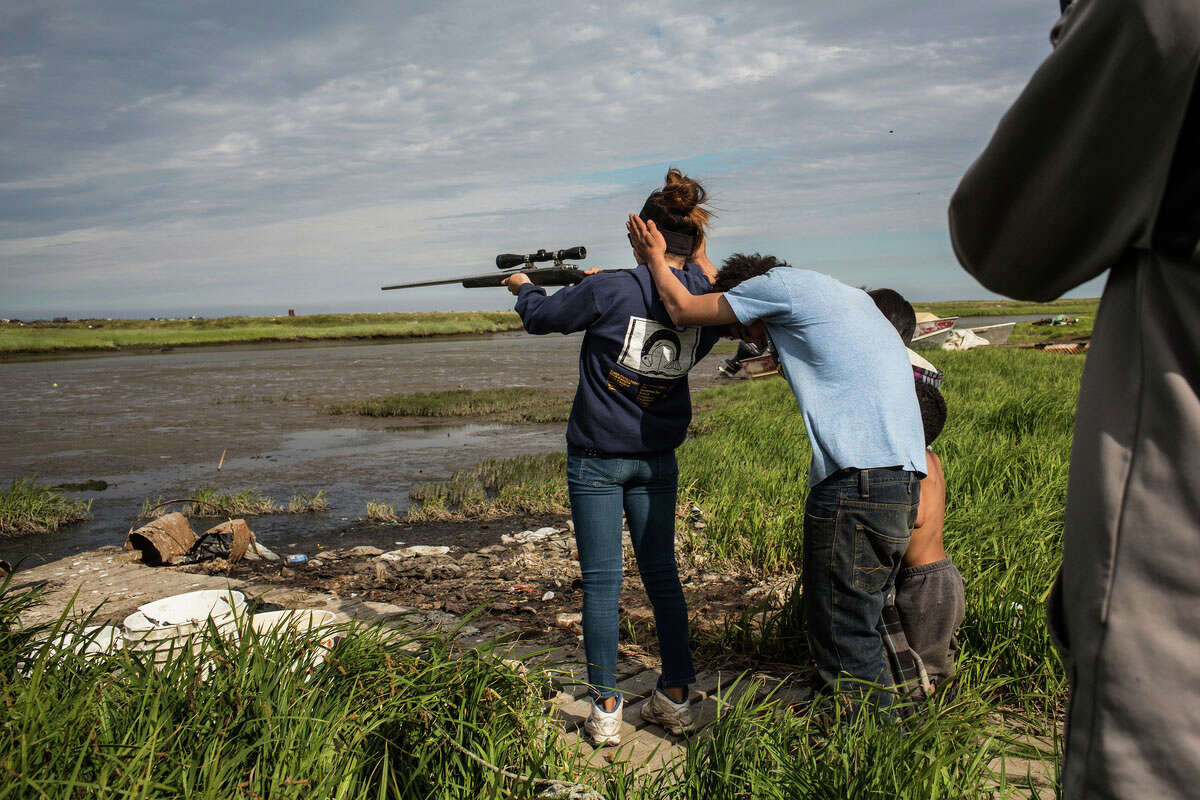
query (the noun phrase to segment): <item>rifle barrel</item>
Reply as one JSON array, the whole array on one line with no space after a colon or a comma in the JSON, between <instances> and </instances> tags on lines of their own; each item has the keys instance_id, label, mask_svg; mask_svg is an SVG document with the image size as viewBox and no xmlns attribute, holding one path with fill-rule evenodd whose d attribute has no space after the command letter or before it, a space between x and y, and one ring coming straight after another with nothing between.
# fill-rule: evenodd
<instances>
[{"instance_id":1,"label":"rifle barrel","mask_svg":"<svg viewBox=\"0 0 1200 800\"><path fill-rule=\"evenodd\" d=\"M441 285L460 284L467 288L478 288L500 286L509 275L526 274L535 285L548 286L572 285L580 282L586 277L581 270L572 266L516 270L505 273L487 273L479 275L384 286L380 290L406 289ZM608 269L601 272L627 271L618 269Z\"/></svg>"}]
</instances>

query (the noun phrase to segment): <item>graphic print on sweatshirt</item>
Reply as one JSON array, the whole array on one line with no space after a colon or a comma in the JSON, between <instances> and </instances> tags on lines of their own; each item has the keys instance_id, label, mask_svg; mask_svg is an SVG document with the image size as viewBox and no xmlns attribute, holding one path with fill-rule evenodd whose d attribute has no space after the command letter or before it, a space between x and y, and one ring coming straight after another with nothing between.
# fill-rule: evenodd
<instances>
[{"instance_id":1,"label":"graphic print on sweatshirt","mask_svg":"<svg viewBox=\"0 0 1200 800\"><path fill-rule=\"evenodd\" d=\"M618 364L640 375L657 378L676 379L684 377L695 363L700 340L701 327L693 327L677 330L644 318L632 316L629 320L621 353L617 360Z\"/></svg>"}]
</instances>

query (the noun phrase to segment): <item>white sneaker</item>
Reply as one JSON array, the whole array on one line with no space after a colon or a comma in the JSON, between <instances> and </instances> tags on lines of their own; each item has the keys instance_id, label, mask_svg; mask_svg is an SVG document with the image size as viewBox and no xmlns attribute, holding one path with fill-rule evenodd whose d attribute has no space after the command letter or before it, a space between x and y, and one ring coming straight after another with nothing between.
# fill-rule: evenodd
<instances>
[{"instance_id":1,"label":"white sneaker","mask_svg":"<svg viewBox=\"0 0 1200 800\"><path fill-rule=\"evenodd\" d=\"M613 711L605 711L593 698L590 712L584 724L585 733L595 746L616 745L620 743L620 727L622 719L623 699L619 698L617 704Z\"/></svg>"},{"instance_id":2,"label":"white sneaker","mask_svg":"<svg viewBox=\"0 0 1200 800\"><path fill-rule=\"evenodd\" d=\"M674 735L681 735L694 729L694 721L690 706L686 700L682 703L676 703L657 687L653 693L644 703L641 711L643 719L659 725Z\"/></svg>"}]
</instances>

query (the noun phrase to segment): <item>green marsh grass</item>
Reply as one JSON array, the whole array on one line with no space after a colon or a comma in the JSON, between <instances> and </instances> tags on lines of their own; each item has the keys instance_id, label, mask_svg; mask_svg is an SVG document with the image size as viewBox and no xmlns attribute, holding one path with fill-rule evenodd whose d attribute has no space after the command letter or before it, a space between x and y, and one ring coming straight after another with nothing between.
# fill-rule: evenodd
<instances>
[{"instance_id":1,"label":"green marsh grass","mask_svg":"<svg viewBox=\"0 0 1200 800\"><path fill-rule=\"evenodd\" d=\"M0 324L0 356L75 351L114 351L130 348L156 348L172 346L211 345L272 341L304 341L369 338L413 338L445 335L484 334L521 329L520 320L514 312L430 312L426 313L350 314L320 314L291 317L229 317L193 320L82 320L66 323Z\"/></svg>"},{"instance_id":2,"label":"green marsh grass","mask_svg":"<svg viewBox=\"0 0 1200 800\"><path fill-rule=\"evenodd\" d=\"M374 417L458 417L503 414L508 421L520 423L541 423L566 422L572 402L569 398L531 387L511 387L513 388L478 390L461 389L424 393L409 393L334 404L327 407L327 412L334 415L351 414Z\"/></svg>"},{"instance_id":3,"label":"green marsh grass","mask_svg":"<svg viewBox=\"0 0 1200 800\"><path fill-rule=\"evenodd\" d=\"M202 485L185 494L185 498L198 501L194 503L183 503L176 509L186 516L205 517L230 516L249 516L279 513L282 509L276 501L254 489L248 489L237 492L225 492L209 485ZM143 500L139 517L161 516L174 510L171 506L155 508L170 499L160 497L152 501L149 497Z\"/></svg>"},{"instance_id":4,"label":"green marsh grass","mask_svg":"<svg viewBox=\"0 0 1200 800\"><path fill-rule=\"evenodd\" d=\"M373 500L368 500L365 509L366 519L374 522L388 524L395 524L400 522L400 518L396 511L395 507L390 504Z\"/></svg>"},{"instance_id":5,"label":"green marsh grass","mask_svg":"<svg viewBox=\"0 0 1200 800\"><path fill-rule=\"evenodd\" d=\"M328 511L330 507L324 489L320 489L314 493L298 492L290 497L286 509L289 514L316 513Z\"/></svg>"},{"instance_id":6,"label":"green marsh grass","mask_svg":"<svg viewBox=\"0 0 1200 800\"><path fill-rule=\"evenodd\" d=\"M91 501L80 501L66 497L60 489L41 484L32 479L14 479L6 490L0 487L0 538L49 533L69 524L90 518Z\"/></svg>"},{"instance_id":7,"label":"green marsh grass","mask_svg":"<svg viewBox=\"0 0 1200 800\"><path fill-rule=\"evenodd\" d=\"M420 484L411 488L409 494L413 504L406 515L410 522L463 519L491 519L524 514L538 515L567 513L569 509L565 486L565 452L526 455L508 459L488 459L472 467L457 471L446 481Z\"/></svg>"},{"instance_id":8,"label":"green marsh grass","mask_svg":"<svg viewBox=\"0 0 1200 800\"><path fill-rule=\"evenodd\" d=\"M1040 303L1006 300L982 300L931 302L914 302L914 307L917 312L931 312L941 317L960 316L1007 316L1041 314L1051 317L1058 314L1094 316L1099 304L1099 298L1062 298L1054 301Z\"/></svg>"}]
</instances>

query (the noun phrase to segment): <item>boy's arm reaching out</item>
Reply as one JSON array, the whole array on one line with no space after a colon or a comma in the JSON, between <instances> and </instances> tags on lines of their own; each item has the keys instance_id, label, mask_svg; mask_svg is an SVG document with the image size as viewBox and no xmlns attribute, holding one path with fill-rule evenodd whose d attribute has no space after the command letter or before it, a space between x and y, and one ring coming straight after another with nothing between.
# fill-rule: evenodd
<instances>
[{"instance_id":1,"label":"boy's arm reaching out","mask_svg":"<svg viewBox=\"0 0 1200 800\"><path fill-rule=\"evenodd\" d=\"M639 257L649 268L664 304L674 323L679 326L722 325L739 322L723 293L710 293L702 295L692 295L680 280L672 274L665 258L667 244L653 221L643 222L638 216L631 214L627 223L630 239Z\"/></svg>"}]
</instances>

